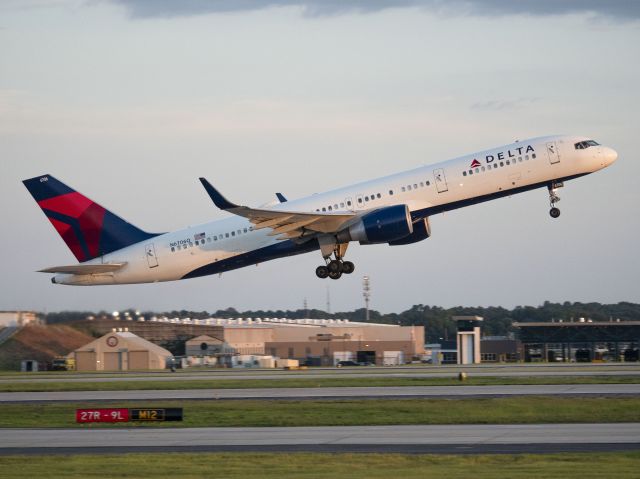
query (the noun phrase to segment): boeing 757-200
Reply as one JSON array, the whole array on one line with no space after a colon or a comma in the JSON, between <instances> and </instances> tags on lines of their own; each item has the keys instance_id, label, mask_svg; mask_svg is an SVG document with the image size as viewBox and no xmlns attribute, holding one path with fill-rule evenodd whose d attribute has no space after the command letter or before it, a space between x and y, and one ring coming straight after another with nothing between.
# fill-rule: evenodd
<instances>
[{"instance_id":1,"label":"boeing 757-200","mask_svg":"<svg viewBox=\"0 0 640 479\"><path fill-rule=\"evenodd\" d=\"M110 285L170 281L220 273L287 256L319 250L325 262L316 268L317 277L337 279L354 271L354 263L344 260L349 243L403 245L422 241L431 235L429 217L435 214L538 188L548 188L551 218L559 217L557 190L567 181L595 172L613 163L618 157L614 150L583 136L548 136L515 143L295 200L288 200L279 193L277 203L257 208L236 204L226 198L204 178L199 179L216 207L232 214L227 218L169 233L148 233L131 224L48 174L25 180L25 185L80 263L72 265L47 268L41 272L55 273L52 283L72 285Z\"/></svg>"}]
</instances>

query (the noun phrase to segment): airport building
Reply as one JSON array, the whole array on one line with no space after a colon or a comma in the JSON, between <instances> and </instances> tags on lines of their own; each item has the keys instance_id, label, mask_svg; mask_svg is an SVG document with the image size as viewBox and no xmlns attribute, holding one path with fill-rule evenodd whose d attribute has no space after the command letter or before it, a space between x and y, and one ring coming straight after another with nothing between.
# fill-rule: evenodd
<instances>
[{"instance_id":1,"label":"airport building","mask_svg":"<svg viewBox=\"0 0 640 479\"><path fill-rule=\"evenodd\" d=\"M519 331L518 335L523 345L524 357L525 362L545 361L550 362L628 361L639 361L640 331L640 321L621 321L595 322L581 317L578 321L566 321L517 323L513 324Z\"/></svg>"},{"instance_id":2,"label":"airport building","mask_svg":"<svg viewBox=\"0 0 640 479\"><path fill-rule=\"evenodd\" d=\"M0 327L20 327L24 326L28 324L38 324L39 320L38 321L37 313L30 311L0 311Z\"/></svg>"},{"instance_id":3,"label":"airport building","mask_svg":"<svg viewBox=\"0 0 640 479\"><path fill-rule=\"evenodd\" d=\"M167 350L128 331L112 331L76 350L69 355L75 359L76 371L113 371L166 369L167 360L172 357L171 353Z\"/></svg>"},{"instance_id":4,"label":"airport building","mask_svg":"<svg viewBox=\"0 0 640 479\"><path fill-rule=\"evenodd\" d=\"M270 356L276 358L298 360L300 364L319 366L334 366L340 361L350 361L383 365L403 364L424 354L424 327L354 322L347 320L301 319L296 320L271 318L267 319L239 319L212 319L213 324L222 327L215 338L211 335L196 337L186 342L186 352L187 356L230 355L241 355Z\"/></svg>"}]
</instances>

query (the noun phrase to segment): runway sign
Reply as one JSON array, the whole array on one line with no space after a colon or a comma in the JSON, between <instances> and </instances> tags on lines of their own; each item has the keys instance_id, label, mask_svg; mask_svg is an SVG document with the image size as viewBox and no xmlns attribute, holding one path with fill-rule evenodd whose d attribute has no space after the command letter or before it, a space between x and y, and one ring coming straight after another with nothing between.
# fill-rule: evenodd
<instances>
[{"instance_id":1,"label":"runway sign","mask_svg":"<svg viewBox=\"0 0 640 479\"><path fill-rule=\"evenodd\" d=\"M112 409L80 409L76 410L76 423L106 422L110 423L121 422L129 422L129 409L120 408L116 409L110 408Z\"/></svg>"},{"instance_id":2,"label":"runway sign","mask_svg":"<svg viewBox=\"0 0 640 479\"><path fill-rule=\"evenodd\" d=\"M129 409L130 419L132 421L182 421L183 417L183 408L164 408L162 409Z\"/></svg>"},{"instance_id":3,"label":"runway sign","mask_svg":"<svg viewBox=\"0 0 640 479\"><path fill-rule=\"evenodd\" d=\"M76 409L76 423L85 423L104 422L108 423L138 421L158 422L167 421L182 421L183 417L183 408L135 408L131 409L121 408L102 408L98 409Z\"/></svg>"}]
</instances>

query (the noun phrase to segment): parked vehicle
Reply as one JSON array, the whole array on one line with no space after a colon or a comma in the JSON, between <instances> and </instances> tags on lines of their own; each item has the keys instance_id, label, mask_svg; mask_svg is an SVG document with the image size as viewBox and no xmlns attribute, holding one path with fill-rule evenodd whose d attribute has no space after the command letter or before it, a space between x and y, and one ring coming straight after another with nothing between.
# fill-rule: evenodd
<instances>
[{"instance_id":1,"label":"parked vehicle","mask_svg":"<svg viewBox=\"0 0 640 479\"><path fill-rule=\"evenodd\" d=\"M343 361L339 361L336 365L336 367L341 368L339 367L354 366L360 366L360 364L354 361L350 360L341 360Z\"/></svg>"}]
</instances>

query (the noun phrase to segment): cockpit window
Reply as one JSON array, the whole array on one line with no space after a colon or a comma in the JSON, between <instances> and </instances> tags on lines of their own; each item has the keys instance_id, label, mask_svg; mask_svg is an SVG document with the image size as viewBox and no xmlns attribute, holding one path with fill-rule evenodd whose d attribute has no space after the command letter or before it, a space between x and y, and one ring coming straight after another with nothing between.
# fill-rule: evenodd
<instances>
[{"instance_id":1,"label":"cockpit window","mask_svg":"<svg viewBox=\"0 0 640 479\"><path fill-rule=\"evenodd\" d=\"M584 149L588 148L592 146L597 146L600 144L593 140L587 140L585 141L579 142L574 145L576 150L577 149Z\"/></svg>"}]
</instances>

